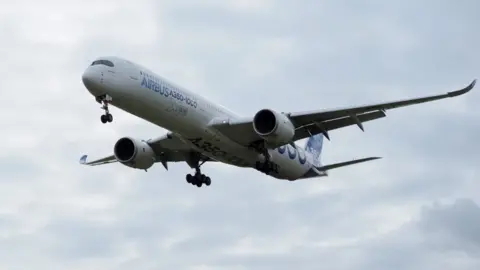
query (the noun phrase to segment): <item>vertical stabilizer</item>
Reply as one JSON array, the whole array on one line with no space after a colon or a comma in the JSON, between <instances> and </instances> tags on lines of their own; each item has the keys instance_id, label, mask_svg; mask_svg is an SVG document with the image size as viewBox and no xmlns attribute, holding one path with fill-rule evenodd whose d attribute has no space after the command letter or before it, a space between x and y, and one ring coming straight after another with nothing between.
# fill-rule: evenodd
<instances>
[{"instance_id":1,"label":"vertical stabilizer","mask_svg":"<svg viewBox=\"0 0 480 270\"><path fill-rule=\"evenodd\" d=\"M321 167L321 154L323 146L323 135L322 133L309 137L305 145L305 151L311 154L313 158L313 165L316 167Z\"/></svg>"}]
</instances>

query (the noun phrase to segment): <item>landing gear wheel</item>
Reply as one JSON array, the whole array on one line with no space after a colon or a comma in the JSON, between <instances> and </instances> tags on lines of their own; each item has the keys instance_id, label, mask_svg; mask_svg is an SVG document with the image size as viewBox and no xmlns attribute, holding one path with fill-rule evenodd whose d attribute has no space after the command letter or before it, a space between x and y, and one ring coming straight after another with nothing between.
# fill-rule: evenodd
<instances>
[{"instance_id":1,"label":"landing gear wheel","mask_svg":"<svg viewBox=\"0 0 480 270\"><path fill-rule=\"evenodd\" d=\"M268 161L269 162L265 162L262 166L262 170L268 175L270 172L270 162Z\"/></svg>"},{"instance_id":2,"label":"landing gear wheel","mask_svg":"<svg viewBox=\"0 0 480 270\"><path fill-rule=\"evenodd\" d=\"M207 176L204 181L204 183L208 186L210 186L211 182L211 181L210 177Z\"/></svg>"},{"instance_id":3,"label":"landing gear wheel","mask_svg":"<svg viewBox=\"0 0 480 270\"><path fill-rule=\"evenodd\" d=\"M204 183L206 186L210 186L211 185L211 181L210 177L206 176L207 175L201 174L198 170L197 173L195 175L187 174L186 177L186 182L196 186L201 188Z\"/></svg>"},{"instance_id":4,"label":"landing gear wheel","mask_svg":"<svg viewBox=\"0 0 480 270\"><path fill-rule=\"evenodd\" d=\"M195 183L197 187L201 187L203 183L204 175L199 173L198 172L195 176L196 183Z\"/></svg>"},{"instance_id":5,"label":"landing gear wheel","mask_svg":"<svg viewBox=\"0 0 480 270\"><path fill-rule=\"evenodd\" d=\"M265 161L263 164L263 169L265 174L270 175L273 169L273 164L270 160L271 157L269 152L267 148L266 147L264 151Z\"/></svg>"},{"instance_id":6,"label":"landing gear wheel","mask_svg":"<svg viewBox=\"0 0 480 270\"><path fill-rule=\"evenodd\" d=\"M190 185L193 181L193 176L191 174L187 174L186 177L187 184L188 183L190 183Z\"/></svg>"},{"instance_id":7,"label":"landing gear wheel","mask_svg":"<svg viewBox=\"0 0 480 270\"><path fill-rule=\"evenodd\" d=\"M255 166L257 170L264 173L268 175L270 173L271 169L271 164L269 163L265 163L257 162Z\"/></svg>"},{"instance_id":8,"label":"landing gear wheel","mask_svg":"<svg viewBox=\"0 0 480 270\"><path fill-rule=\"evenodd\" d=\"M113 116L110 114L103 114L105 115L101 115L101 122L104 124L108 122L111 123L113 120Z\"/></svg>"}]
</instances>

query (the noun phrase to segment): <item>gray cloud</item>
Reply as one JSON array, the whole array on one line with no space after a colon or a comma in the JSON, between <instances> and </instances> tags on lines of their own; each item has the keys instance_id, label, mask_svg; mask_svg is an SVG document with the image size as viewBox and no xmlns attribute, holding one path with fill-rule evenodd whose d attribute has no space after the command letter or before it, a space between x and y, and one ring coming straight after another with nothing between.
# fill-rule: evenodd
<instances>
[{"instance_id":1,"label":"gray cloud","mask_svg":"<svg viewBox=\"0 0 480 270\"><path fill-rule=\"evenodd\" d=\"M149 67L163 76L247 116L264 106L287 112L355 105L449 91L463 86L477 76L479 38L475 36L478 4L468 0L453 4L448 1L367 1L360 5L353 1L216 1L124 1L48 1L42 4L25 0L5 4L0 12L0 33L2 37L0 95L4 103L0 110L2 150L0 157L0 269L156 269L160 268L191 269L478 269L480 240L474 235L479 222L478 146L474 143L479 134L477 100L480 95L476 89L464 97L387 112L387 118L366 124L365 134L354 127L332 132L332 141L326 143L323 158L324 163L371 155L385 156L383 160L334 171L325 179L290 183L272 180L256 172L218 164L206 164L203 170L213 178L212 187L199 189L186 184L183 176L191 171L186 164L171 164L168 173L160 165L146 173L117 165L89 168L78 166L80 154L109 155L116 139L125 135L148 139L163 134L164 130L114 108L115 122L105 127L98 120L101 110L81 84L80 75L90 62L99 55L119 55Z\"/></svg>"}]
</instances>

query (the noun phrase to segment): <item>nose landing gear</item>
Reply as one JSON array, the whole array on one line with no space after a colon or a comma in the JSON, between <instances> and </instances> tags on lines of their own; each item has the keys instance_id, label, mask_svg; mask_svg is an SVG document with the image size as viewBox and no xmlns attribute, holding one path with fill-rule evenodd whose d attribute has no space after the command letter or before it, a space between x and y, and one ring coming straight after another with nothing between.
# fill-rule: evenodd
<instances>
[{"instance_id":1,"label":"nose landing gear","mask_svg":"<svg viewBox=\"0 0 480 270\"><path fill-rule=\"evenodd\" d=\"M111 97L108 95L101 95L103 96L96 97L97 102L101 103L102 105L101 110L102 108L105 112L105 114L101 115L100 119L103 124L107 123L107 122L111 123L113 121L113 117L109 112L108 104L112 101L112 97Z\"/></svg>"}]
</instances>

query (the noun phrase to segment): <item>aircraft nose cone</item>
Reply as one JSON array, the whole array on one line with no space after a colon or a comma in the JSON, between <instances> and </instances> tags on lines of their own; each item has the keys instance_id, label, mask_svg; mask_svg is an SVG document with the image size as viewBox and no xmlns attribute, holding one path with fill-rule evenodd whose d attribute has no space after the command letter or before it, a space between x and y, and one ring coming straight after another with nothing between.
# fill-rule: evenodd
<instances>
[{"instance_id":1,"label":"aircraft nose cone","mask_svg":"<svg viewBox=\"0 0 480 270\"><path fill-rule=\"evenodd\" d=\"M82 81L84 85L88 88L92 87L93 86L95 81L94 78L94 74L91 72L92 71L87 69L82 75Z\"/></svg>"},{"instance_id":2,"label":"aircraft nose cone","mask_svg":"<svg viewBox=\"0 0 480 270\"><path fill-rule=\"evenodd\" d=\"M82 74L82 81L84 85L87 89L92 95L97 96L103 94L103 89L101 79L98 73L93 70L89 68Z\"/></svg>"}]
</instances>

